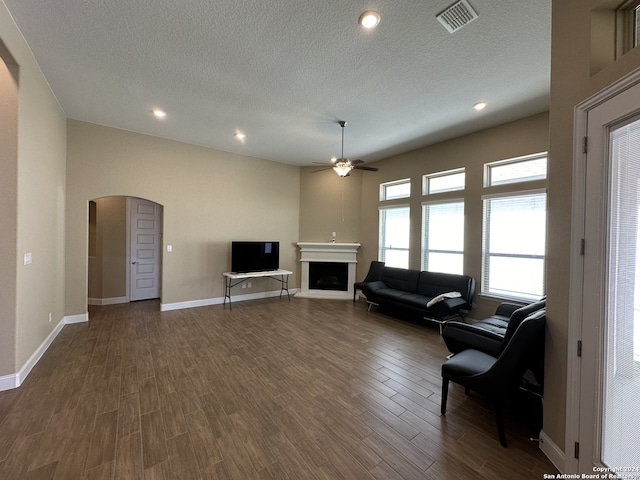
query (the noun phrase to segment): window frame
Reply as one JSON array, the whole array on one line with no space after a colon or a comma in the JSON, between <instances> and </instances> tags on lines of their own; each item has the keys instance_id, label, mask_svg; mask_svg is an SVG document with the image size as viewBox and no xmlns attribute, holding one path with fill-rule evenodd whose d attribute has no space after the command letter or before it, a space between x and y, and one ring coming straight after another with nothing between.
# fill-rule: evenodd
<instances>
[{"instance_id":1,"label":"window frame","mask_svg":"<svg viewBox=\"0 0 640 480\"><path fill-rule=\"evenodd\" d=\"M423 175L422 180L422 192L423 196L438 195L444 193L452 192L461 191L465 190L466 186L466 176L465 167L444 171L428 174ZM430 181L435 178L439 178L462 174L463 174L463 185L459 187L442 190L435 192L430 192Z\"/></svg>"},{"instance_id":2,"label":"window frame","mask_svg":"<svg viewBox=\"0 0 640 480\"><path fill-rule=\"evenodd\" d=\"M617 34L618 40L617 52L619 57L640 45L640 0L629 0L621 4L616 10L616 26L619 33Z\"/></svg>"},{"instance_id":3,"label":"window frame","mask_svg":"<svg viewBox=\"0 0 640 480\"><path fill-rule=\"evenodd\" d=\"M404 179L396 180L388 182L381 183L379 193L379 201L385 201L396 200L406 198L410 198L411 194L411 178L406 178ZM407 184L409 187L409 191L406 195L389 197L387 193L388 187L392 187L402 185Z\"/></svg>"},{"instance_id":4,"label":"window frame","mask_svg":"<svg viewBox=\"0 0 640 480\"><path fill-rule=\"evenodd\" d=\"M430 271L428 259L431 252L437 253L454 254L458 254L462 255L462 270L458 272L447 271L442 273L448 273L463 274L464 268L464 229L465 207L465 202L464 198L454 198L452 199L434 200L422 202L422 221L421 244L421 269L424 270ZM427 216L428 207L435 205L445 205L447 204L461 204L463 213L462 212L463 231L462 250L452 250L430 249L429 246L429 237L428 233L429 229L429 220L426 218Z\"/></svg>"},{"instance_id":5,"label":"window frame","mask_svg":"<svg viewBox=\"0 0 640 480\"><path fill-rule=\"evenodd\" d=\"M540 152L538 153L512 158L486 163L484 164L483 187L488 188L510 185L516 185L527 182L543 181L548 179L548 152ZM504 181L497 183L492 183L491 172L493 168L501 167L507 165L511 165L519 163L524 163L536 160L543 158L547 158L547 165L544 177L526 177L509 181Z\"/></svg>"}]
</instances>

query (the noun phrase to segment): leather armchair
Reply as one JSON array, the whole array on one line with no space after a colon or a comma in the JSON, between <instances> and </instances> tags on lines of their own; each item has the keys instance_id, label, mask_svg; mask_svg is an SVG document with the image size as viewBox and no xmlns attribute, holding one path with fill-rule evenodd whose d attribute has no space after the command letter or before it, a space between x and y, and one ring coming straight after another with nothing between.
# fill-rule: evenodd
<instances>
[{"instance_id":1,"label":"leather armchair","mask_svg":"<svg viewBox=\"0 0 640 480\"><path fill-rule=\"evenodd\" d=\"M455 354L470 348L483 352L495 357L499 356L522 321L532 314L545 309L547 300L543 300L525 306L509 303L503 303L499 305L494 315L485 319L472 323L467 323L459 321L447 321L442 332L442 337L449 351ZM535 377L535 382L541 387L544 382L544 342L539 342L531 352L528 359L528 368Z\"/></svg>"},{"instance_id":2,"label":"leather armchair","mask_svg":"<svg viewBox=\"0 0 640 480\"><path fill-rule=\"evenodd\" d=\"M442 416L446 413L449 382L454 382L465 387L465 392L476 391L489 397L494 401L496 412L496 421L499 438L502 446L507 447L502 411L504 404L518 389L521 384L522 376L527 368L529 356L544 340L546 317L546 311L542 309L534 312L521 321L502 350L500 355L496 357L475 349L467 349L450 357L442 366L442 386L441 409Z\"/></svg>"}]
</instances>

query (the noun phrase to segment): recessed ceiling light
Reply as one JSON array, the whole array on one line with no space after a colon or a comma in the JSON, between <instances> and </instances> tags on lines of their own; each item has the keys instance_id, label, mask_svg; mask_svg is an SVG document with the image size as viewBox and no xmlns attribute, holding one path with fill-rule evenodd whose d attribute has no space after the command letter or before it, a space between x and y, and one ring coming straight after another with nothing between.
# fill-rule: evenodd
<instances>
[{"instance_id":1,"label":"recessed ceiling light","mask_svg":"<svg viewBox=\"0 0 640 480\"><path fill-rule=\"evenodd\" d=\"M237 138L237 139L242 140L246 138L246 135L240 132L238 132L233 135Z\"/></svg>"},{"instance_id":2,"label":"recessed ceiling light","mask_svg":"<svg viewBox=\"0 0 640 480\"><path fill-rule=\"evenodd\" d=\"M488 102L482 101L483 102L479 102L473 105L473 108L478 111L483 110L488 104Z\"/></svg>"},{"instance_id":3,"label":"recessed ceiling light","mask_svg":"<svg viewBox=\"0 0 640 480\"><path fill-rule=\"evenodd\" d=\"M158 118L165 118L167 114L163 110L159 109L156 109L152 110L153 114Z\"/></svg>"},{"instance_id":4,"label":"recessed ceiling light","mask_svg":"<svg viewBox=\"0 0 640 480\"><path fill-rule=\"evenodd\" d=\"M377 12L373 11L364 11L359 18L359 24L363 27L369 29L376 27L380 21L380 16Z\"/></svg>"}]
</instances>

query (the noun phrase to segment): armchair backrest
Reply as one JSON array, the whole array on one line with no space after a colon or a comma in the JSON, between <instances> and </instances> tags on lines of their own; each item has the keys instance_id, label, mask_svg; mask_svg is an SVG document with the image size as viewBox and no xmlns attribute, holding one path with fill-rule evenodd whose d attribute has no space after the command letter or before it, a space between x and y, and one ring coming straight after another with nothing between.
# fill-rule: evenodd
<instances>
[{"instance_id":1,"label":"armchair backrest","mask_svg":"<svg viewBox=\"0 0 640 480\"><path fill-rule=\"evenodd\" d=\"M514 382L519 381L522 377L527 367L527 361L531 354L544 340L546 320L546 309L540 309L529 315L521 321L495 363L487 373L493 378L499 380L492 386L495 388L511 388Z\"/></svg>"},{"instance_id":2,"label":"armchair backrest","mask_svg":"<svg viewBox=\"0 0 640 480\"><path fill-rule=\"evenodd\" d=\"M546 300L541 300L541 301L530 304L515 310L511 315L505 334L504 341L503 340L501 351L503 351L506 347L520 325L524 320L532 314L546 308Z\"/></svg>"}]
</instances>

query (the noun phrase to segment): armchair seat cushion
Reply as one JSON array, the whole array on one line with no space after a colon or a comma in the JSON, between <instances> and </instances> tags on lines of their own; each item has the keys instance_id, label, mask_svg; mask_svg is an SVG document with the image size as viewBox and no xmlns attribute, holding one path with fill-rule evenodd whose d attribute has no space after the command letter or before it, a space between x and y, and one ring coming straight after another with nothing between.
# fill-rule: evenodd
<instances>
[{"instance_id":1,"label":"armchair seat cushion","mask_svg":"<svg viewBox=\"0 0 640 480\"><path fill-rule=\"evenodd\" d=\"M490 369L497 360L497 358L480 351L472 349L468 349L455 355L446 361L446 376L453 381L458 378L463 377L467 377L480 374Z\"/></svg>"}]
</instances>

